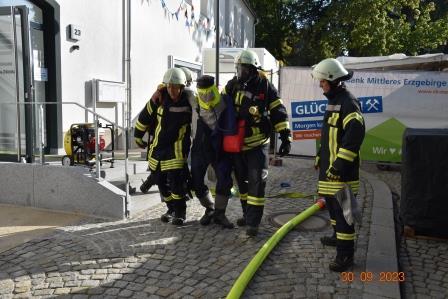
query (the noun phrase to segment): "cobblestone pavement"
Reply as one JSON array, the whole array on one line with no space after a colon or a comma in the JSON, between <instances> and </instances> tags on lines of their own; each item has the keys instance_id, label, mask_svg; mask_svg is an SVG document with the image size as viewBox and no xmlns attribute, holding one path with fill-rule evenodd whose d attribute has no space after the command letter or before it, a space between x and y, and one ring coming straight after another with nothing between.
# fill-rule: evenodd
<instances>
[{"instance_id":1,"label":"cobblestone pavement","mask_svg":"<svg viewBox=\"0 0 448 299\"><path fill-rule=\"evenodd\" d=\"M406 278L405 282L401 287L403 298L448 298L448 242L440 240L432 240L408 238L401 237L399 247L399 260L401 271L405 272ZM392 166L390 170L379 170L374 164L365 164L362 168L368 172L375 175L386 183L387 183L392 192L401 195L401 174L399 166Z\"/></svg>"},{"instance_id":2,"label":"cobblestone pavement","mask_svg":"<svg viewBox=\"0 0 448 299\"><path fill-rule=\"evenodd\" d=\"M203 211L197 200L188 201L187 224L181 227L161 223L159 217L164 211L164 206L160 204L129 220L109 222L93 220L74 226L57 229L52 235L33 240L0 254L0 298L168 298L214 298L225 297L236 279L257 251L276 230L269 220L270 215L283 211L301 211L313 204L313 199L292 199L278 198L268 200L259 235L255 238L247 238L244 229L225 230L215 225L203 227L197 222ZM251 281L244 294L245 298L362 298L364 285L358 281L348 284L341 281L340 274L328 271L328 263L334 256L335 248L323 247L318 238L331 232L329 225L324 231L291 231L273 251ZM284 159L284 167L271 167L267 194L297 191L305 193L314 193L316 186L316 173L308 160ZM364 271L367 251L372 197L371 186L362 179L360 194L363 210L363 225L357 228L358 233L355 272ZM229 218L234 222L241 215L239 199L231 199L228 210ZM289 182L291 187L283 190L279 187L281 182ZM319 212L322 217L327 217L327 211Z\"/></svg>"}]
</instances>

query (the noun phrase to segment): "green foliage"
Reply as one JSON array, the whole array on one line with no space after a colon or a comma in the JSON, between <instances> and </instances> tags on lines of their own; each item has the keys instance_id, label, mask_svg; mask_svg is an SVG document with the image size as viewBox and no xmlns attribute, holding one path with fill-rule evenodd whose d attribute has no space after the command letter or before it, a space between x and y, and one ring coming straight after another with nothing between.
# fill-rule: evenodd
<instances>
[{"instance_id":1,"label":"green foliage","mask_svg":"<svg viewBox=\"0 0 448 299\"><path fill-rule=\"evenodd\" d=\"M279 61L286 62L288 58L293 52L293 48L297 41L297 29L295 24L296 20L296 16L290 8L287 1L253 0L249 0L250 4L257 14L259 21L256 27L256 40L255 42L257 47L266 47Z\"/></svg>"},{"instance_id":2,"label":"green foliage","mask_svg":"<svg viewBox=\"0 0 448 299\"><path fill-rule=\"evenodd\" d=\"M404 53L408 55L416 55L434 52L447 51L448 31L448 6L446 0L427 1L409 0L293 0L288 1L252 0L250 2L257 14L260 22L256 28L256 47L265 47L278 59L288 64L299 65L311 65L327 57L334 57L342 55L359 56L370 56L389 55L395 53Z\"/></svg>"}]
</instances>

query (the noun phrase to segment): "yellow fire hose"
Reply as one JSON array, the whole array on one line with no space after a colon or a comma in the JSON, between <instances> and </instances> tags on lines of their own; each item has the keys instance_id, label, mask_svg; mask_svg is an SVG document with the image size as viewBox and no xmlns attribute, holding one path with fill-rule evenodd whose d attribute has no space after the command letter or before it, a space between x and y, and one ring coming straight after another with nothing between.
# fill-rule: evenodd
<instances>
[{"instance_id":1,"label":"yellow fire hose","mask_svg":"<svg viewBox=\"0 0 448 299\"><path fill-rule=\"evenodd\" d=\"M292 229L297 225L302 222L325 206L325 199L318 199L315 204L308 208L304 211L299 214L282 226L263 246L252 259L240 275L234 284L232 288L226 298L229 299L236 299L240 298L244 291L246 287L262 263L272 250L285 235Z\"/></svg>"},{"instance_id":2,"label":"yellow fire hose","mask_svg":"<svg viewBox=\"0 0 448 299\"><path fill-rule=\"evenodd\" d=\"M312 194L307 194L299 192L286 192L284 193L280 193L276 194L266 195L265 198L286 198L297 199L312 198L317 195L316 193ZM233 187L232 188L231 192L233 197L238 197L239 193L237 189ZM210 191L213 197L216 195L215 188L210 188Z\"/></svg>"}]
</instances>

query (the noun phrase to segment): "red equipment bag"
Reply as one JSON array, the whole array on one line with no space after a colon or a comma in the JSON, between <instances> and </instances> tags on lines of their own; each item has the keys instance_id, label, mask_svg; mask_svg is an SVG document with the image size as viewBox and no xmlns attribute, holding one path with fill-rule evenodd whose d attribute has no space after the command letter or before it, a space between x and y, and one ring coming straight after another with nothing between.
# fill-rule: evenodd
<instances>
[{"instance_id":1,"label":"red equipment bag","mask_svg":"<svg viewBox=\"0 0 448 299\"><path fill-rule=\"evenodd\" d=\"M238 120L238 129L236 134L232 135L224 135L223 138L223 148L224 152L233 153L240 153L244 143L245 120Z\"/></svg>"}]
</instances>

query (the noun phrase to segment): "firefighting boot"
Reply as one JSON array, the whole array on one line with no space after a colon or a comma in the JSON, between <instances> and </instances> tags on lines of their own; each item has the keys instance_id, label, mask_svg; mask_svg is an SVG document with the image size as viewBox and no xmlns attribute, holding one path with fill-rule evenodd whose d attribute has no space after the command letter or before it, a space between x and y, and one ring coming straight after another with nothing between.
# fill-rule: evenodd
<instances>
[{"instance_id":1,"label":"firefighting boot","mask_svg":"<svg viewBox=\"0 0 448 299\"><path fill-rule=\"evenodd\" d=\"M237 225L241 227L246 225L246 221L247 205L247 200L240 200L242 209L243 215L242 217L237 219Z\"/></svg>"},{"instance_id":2,"label":"firefighting boot","mask_svg":"<svg viewBox=\"0 0 448 299\"><path fill-rule=\"evenodd\" d=\"M210 224L212 219L213 219L214 209L214 205L209 192L207 192L203 197L199 198L199 200L202 206L206 208L206 209L203 216L201 217L199 221L201 225L208 225Z\"/></svg>"},{"instance_id":3,"label":"firefighting boot","mask_svg":"<svg viewBox=\"0 0 448 299\"><path fill-rule=\"evenodd\" d=\"M225 210L217 209L216 208L213 219L215 224L219 224L220 225L224 228L226 228L230 229L234 228L234 224L229 221L225 214Z\"/></svg>"},{"instance_id":4,"label":"firefighting boot","mask_svg":"<svg viewBox=\"0 0 448 299\"><path fill-rule=\"evenodd\" d=\"M179 226L183 225L186 219L186 199L182 199L177 201L176 200L174 207L174 216L172 220L172 224L175 225Z\"/></svg>"},{"instance_id":5,"label":"firefighting boot","mask_svg":"<svg viewBox=\"0 0 448 299\"><path fill-rule=\"evenodd\" d=\"M144 182L143 180L141 187L140 185L140 188L141 192L145 194L149 191L149 190L155 183L153 179L151 173Z\"/></svg>"},{"instance_id":6,"label":"firefighting boot","mask_svg":"<svg viewBox=\"0 0 448 299\"><path fill-rule=\"evenodd\" d=\"M340 255L338 254L335 259L334 261L330 262L329 267L330 270L336 272L343 272L349 269L349 268L353 266L354 262L353 254L349 255Z\"/></svg>"},{"instance_id":7,"label":"firefighting boot","mask_svg":"<svg viewBox=\"0 0 448 299\"><path fill-rule=\"evenodd\" d=\"M246 235L250 236L251 237L255 237L258 233L258 226L248 226L246 230Z\"/></svg>"},{"instance_id":8,"label":"firefighting boot","mask_svg":"<svg viewBox=\"0 0 448 299\"><path fill-rule=\"evenodd\" d=\"M222 195L220 194L216 194L215 201L215 206L216 208L214 216L214 223L218 224L225 228L229 229L234 228L234 224L230 222L226 216L225 217L225 212L228 204L229 196Z\"/></svg>"},{"instance_id":9,"label":"firefighting boot","mask_svg":"<svg viewBox=\"0 0 448 299\"><path fill-rule=\"evenodd\" d=\"M329 236L325 236L320 238L321 243L325 246L331 246L335 247L337 242L336 235L334 232L333 235Z\"/></svg>"},{"instance_id":10,"label":"firefighting boot","mask_svg":"<svg viewBox=\"0 0 448 299\"><path fill-rule=\"evenodd\" d=\"M162 214L160 218L162 222L166 223L170 222L174 215L174 206L172 201L168 201L170 202L166 202L167 207L168 209L166 213Z\"/></svg>"}]
</instances>

